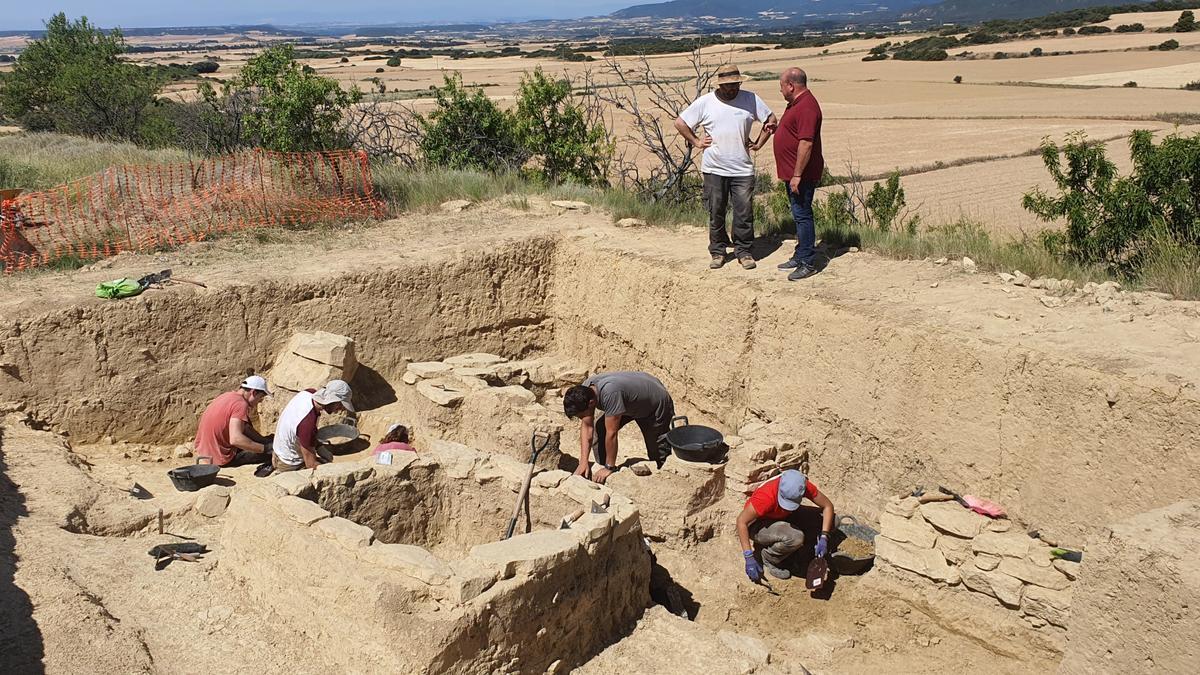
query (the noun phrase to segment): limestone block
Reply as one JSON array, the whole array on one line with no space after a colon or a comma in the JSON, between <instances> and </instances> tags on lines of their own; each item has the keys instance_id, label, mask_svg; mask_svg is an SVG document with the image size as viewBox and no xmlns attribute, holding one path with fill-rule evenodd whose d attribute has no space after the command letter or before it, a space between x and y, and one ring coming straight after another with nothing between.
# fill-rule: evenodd
<instances>
[{"instance_id":1,"label":"limestone block","mask_svg":"<svg viewBox=\"0 0 1200 675\"><path fill-rule=\"evenodd\" d=\"M964 538L973 538L982 530L988 519L965 508L954 501L925 503L920 506L921 515L937 529Z\"/></svg>"},{"instance_id":2,"label":"limestone block","mask_svg":"<svg viewBox=\"0 0 1200 675\"><path fill-rule=\"evenodd\" d=\"M1065 590L1069 584L1067 577L1052 567L1048 568L1039 567L1025 560L1020 560L1006 557L1002 559L997 569L1000 572L1034 585L1053 590Z\"/></svg>"},{"instance_id":3,"label":"limestone block","mask_svg":"<svg viewBox=\"0 0 1200 675\"><path fill-rule=\"evenodd\" d=\"M483 378L472 376L466 376L455 373L453 379L459 389L465 392L475 392L488 389L491 385Z\"/></svg>"},{"instance_id":4,"label":"limestone block","mask_svg":"<svg viewBox=\"0 0 1200 675\"><path fill-rule=\"evenodd\" d=\"M1071 597L1069 593L1061 591L1055 591L1035 586L1028 586L1020 604L1022 615L1032 616L1042 619L1051 624L1061 627L1067 627L1070 615Z\"/></svg>"},{"instance_id":5,"label":"limestone block","mask_svg":"<svg viewBox=\"0 0 1200 675\"><path fill-rule=\"evenodd\" d=\"M361 558L373 565L397 571L430 585L443 585L448 581L453 573L451 568L439 558L422 547L402 544L387 544L375 542L359 553Z\"/></svg>"},{"instance_id":6,"label":"limestone block","mask_svg":"<svg viewBox=\"0 0 1200 675\"><path fill-rule=\"evenodd\" d=\"M952 585L957 584L960 579L959 571L948 565L943 555L937 549L922 549L909 544L894 541L881 535L875 538L876 558L895 566L934 580Z\"/></svg>"},{"instance_id":7,"label":"limestone block","mask_svg":"<svg viewBox=\"0 0 1200 675\"><path fill-rule=\"evenodd\" d=\"M406 371L402 377L402 381L407 385L414 385L419 382L421 378L415 374L410 371Z\"/></svg>"},{"instance_id":8,"label":"limestone block","mask_svg":"<svg viewBox=\"0 0 1200 675\"><path fill-rule=\"evenodd\" d=\"M308 526L325 519L330 518L330 514L312 501L289 495L279 499L277 503L282 512L293 520L303 525Z\"/></svg>"},{"instance_id":9,"label":"limestone block","mask_svg":"<svg viewBox=\"0 0 1200 675\"><path fill-rule=\"evenodd\" d=\"M448 407L456 405L466 397L466 388L460 383L448 378L441 378L434 380L424 379L416 384L417 392L436 404L441 406Z\"/></svg>"},{"instance_id":10,"label":"limestone block","mask_svg":"<svg viewBox=\"0 0 1200 675\"><path fill-rule=\"evenodd\" d=\"M507 361L506 358L498 355L479 352L481 353L472 353L453 356L445 359L444 363L454 366L483 367Z\"/></svg>"},{"instance_id":11,"label":"limestone block","mask_svg":"<svg viewBox=\"0 0 1200 675\"><path fill-rule=\"evenodd\" d=\"M471 393L473 403L477 401L484 405L491 405L497 410L516 410L537 402L533 392L523 387L513 385L501 387L491 387Z\"/></svg>"},{"instance_id":12,"label":"limestone block","mask_svg":"<svg viewBox=\"0 0 1200 675\"><path fill-rule=\"evenodd\" d=\"M939 537L935 529L924 520L919 518L907 519L886 511L881 515L880 524L880 532L885 536L894 541L911 544L920 548L932 548Z\"/></svg>"},{"instance_id":13,"label":"limestone block","mask_svg":"<svg viewBox=\"0 0 1200 675\"><path fill-rule=\"evenodd\" d=\"M1008 532L1000 533L988 531L984 531L974 538L972 545L972 550L977 553L1024 559L1027 556L1033 540L1027 534L1016 532Z\"/></svg>"},{"instance_id":14,"label":"limestone block","mask_svg":"<svg viewBox=\"0 0 1200 675\"><path fill-rule=\"evenodd\" d=\"M623 218L617 221L615 226L624 228L639 227L644 227L648 225L645 220L630 217L628 218Z\"/></svg>"},{"instance_id":15,"label":"limestone block","mask_svg":"<svg viewBox=\"0 0 1200 675\"><path fill-rule=\"evenodd\" d=\"M743 457L750 462L755 463L762 463L772 461L775 459L778 452L778 445L764 441L752 441L743 443L736 454L739 459Z\"/></svg>"},{"instance_id":16,"label":"limestone block","mask_svg":"<svg viewBox=\"0 0 1200 675\"><path fill-rule=\"evenodd\" d=\"M452 374L461 378L474 378L482 380L486 383L489 378L495 377L494 373L490 368L474 366L455 366L452 371Z\"/></svg>"},{"instance_id":17,"label":"limestone block","mask_svg":"<svg viewBox=\"0 0 1200 675\"><path fill-rule=\"evenodd\" d=\"M593 500L598 500L601 496L601 486L581 476L571 475L560 483L558 487L559 491L565 494L575 501L586 506L590 504Z\"/></svg>"},{"instance_id":18,"label":"limestone block","mask_svg":"<svg viewBox=\"0 0 1200 675\"><path fill-rule=\"evenodd\" d=\"M973 565L979 569L987 571L995 570L998 566L1001 559L1000 557L988 554L979 554L974 557Z\"/></svg>"},{"instance_id":19,"label":"limestone block","mask_svg":"<svg viewBox=\"0 0 1200 675\"><path fill-rule=\"evenodd\" d=\"M951 563L957 565L962 565L971 562L973 557L971 549L971 540L957 537L950 535L943 535L938 538L937 544L937 548L941 550L945 558Z\"/></svg>"},{"instance_id":20,"label":"limestone block","mask_svg":"<svg viewBox=\"0 0 1200 675\"><path fill-rule=\"evenodd\" d=\"M581 544L589 547L593 544L602 540L607 540L611 535L614 525L614 516L609 513L586 513L571 525L570 531L576 534Z\"/></svg>"},{"instance_id":21,"label":"limestone block","mask_svg":"<svg viewBox=\"0 0 1200 675\"><path fill-rule=\"evenodd\" d=\"M1023 583L1019 580L997 571L990 571L982 570L972 566L965 566L960 570L964 586L973 591L985 594L997 599L1004 605L1011 608L1017 608L1021 603Z\"/></svg>"},{"instance_id":22,"label":"limestone block","mask_svg":"<svg viewBox=\"0 0 1200 675\"><path fill-rule=\"evenodd\" d=\"M655 461L646 460L635 464L630 467L633 474L642 477L651 476L657 469L657 465Z\"/></svg>"},{"instance_id":23,"label":"limestone block","mask_svg":"<svg viewBox=\"0 0 1200 675\"><path fill-rule=\"evenodd\" d=\"M273 386L297 392L307 388L319 388L325 385L330 379L343 379L343 372L340 368L307 359L289 353L280 356L270 371L269 380Z\"/></svg>"},{"instance_id":24,"label":"limestone block","mask_svg":"<svg viewBox=\"0 0 1200 675\"><path fill-rule=\"evenodd\" d=\"M453 575L447 582L447 586L451 589L451 598L461 604L471 601L492 587L499 578L500 570L486 566L479 562L470 558L453 561L449 564Z\"/></svg>"},{"instance_id":25,"label":"limestone block","mask_svg":"<svg viewBox=\"0 0 1200 675\"><path fill-rule=\"evenodd\" d=\"M230 491L228 487L216 485L212 485L199 490L193 507L200 515L210 518L214 518L223 514L230 501Z\"/></svg>"},{"instance_id":26,"label":"limestone block","mask_svg":"<svg viewBox=\"0 0 1200 675\"><path fill-rule=\"evenodd\" d=\"M736 449L742 446L744 443L743 439L739 436L733 435L725 436L725 442L728 448L732 450Z\"/></svg>"},{"instance_id":27,"label":"limestone block","mask_svg":"<svg viewBox=\"0 0 1200 675\"><path fill-rule=\"evenodd\" d=\"M766 423L758 422L751 422L740 428L737 435L747 440L763 434L768 430L768 426Z\"/></svg>"},{"instance_id":28,"label":"limestone block","mask_svg":"<svg viewBox=\"0 0 1200 675\"><path fill-rule=\"evenodd\" d=\"M1059 670L1067 675L1099 673L1195 673L1200 662L1200 543L1200 501L1191 500L1150 511L1122 521L1089 541L1077 582L1073 586L1067 649Z\"/></svg>"},{"instance_id":29,"label":"limestone block","mask_svg":"<svg viewBox=\"0 0 1200 675\"><path fill-rule=\"evenodd\" d=\"M540 472L534 476L531 484L536 487L549 490L556 488L565 480L573 474L562 470L556 469L554 470L544 471Z\"/></svg>"},{"instance_id":30,"label":"limestone block","mask_svg":"<svg viewBox=\"0 0 1200 675\"><path fill-rule=\"evenodd\" d=\"M448 476L455 479L463 479L469 477L481 455L470 447L454 442L440 439L436 439L430 442L426 459L437 461L443 468Z\"/></svg>"},{"instance_id":31,"label":"limestone block","mask_svg":"<svg viewBox=\"0 0 1200 675\"><path fill-rule=\"evenodd\" d=\"M746 656L756 665L763 666L769 663L771 655L769 648L762 640L727 630L722 630L717 633L718 640L729 648Z\"/></svg>"},{"instance_id":32,"label":"limestone block","mask_svg":"<svg viewBox=\"0 0 1200 675\"><path fill-rule=\"evenodd\" d=\"M401 451L391 453L391 464L384 465L378 463L377 456L373 461L377 462L373 466L376 477L391 476L402 472L419 459L418 453L414 452Z\"/></svg>"},{"instance_id":33,"label":"limestone block","mask_svg":"<svg viewBox=\"0 0 1200 675\"><path fill-rule=\"evenodd\" d=\"M1005 519L994 519L989 521L985 528L987 531L994 532L1009 532L1012 528L1012 521Z\"/></svg>"},{"instance_id":34,"label":"limestone block","mask_svg":"<svg viewBox=\"0 0 1200 675\"><path fill-rule=\"evenodd\" d=\"M629 532L635 527L640 526L640 511L634 503L626 498L618 499L619 495L615 495L609 509L616 521L614 526L613 537L620 538Z\"/></svg>"},{"instance_id":35,"label":"limestone block","mask_svg":"<svg viewBox=\"0 0 1200 675\"><path fill-rule=\"evenodd\" d=\"M449 213L459 213L469 208L472 204L472 202L468 200L461 199L457 200L452 200L444 202L440 205L440 210Z\"/></svg>"},{"instance_id":36,"label":"limestone block","mask_svg":"<svg viewBox=\"0 0 1200 675\"><path fill-rule=\"evenodd\" d=\"M905 518L912 518L917 511L920 504L918 499L910 496L902 499L898 498L891 498L885 508L885 512L890 513Z\"/></svg>"},{"instance_id":37,"label":"limestone block","mask_svg":"<svg viewBox=\"0 0 1200 675\"><path fill-rule=\"evenodd\" d=\"M725 466L725 475L732 479L745 483L765 481L781 473L779 466L774 461L760 462L753 462L743 458L737 458L729 461ZM678 459L672 456L671 460Z\"/></svg>"},{"instance_id":38,"label":"limestone block","mask_svg":"<svg viewBox=\"0 0 1200 675\"><path fill-rule=\"evenodd\" d=\"M554 530L543 530L521 535L506 540L474 546L470 552L470 557L487 567L499 570L502 578L507 579L519 573L536 575L545 573L553 567L563 562L580 550L580 543L572 531Z\"/></svg>"},{"instance_id":39,"label":"limestone block","mask_svg":"<svg viewBox=\"0 0 1200 675\"><path fill-rule=\"evenodd\" d=\"M358 524L344 518L336 517L320 520L315 527L327 537L334 540L351 549L368 547L374 539L374 535L370 528Z\"/></svg>"},{"instance_id":40,"label":"limestone block","mask_svg":"<svg viewBox=\"0 0 1200 675\"><path fill-rule=\"evenodd\" d=\"M1082 566L1081 563L1065 560L1057 559L1052 562L1053 567L1061 572L1071 580L1078 580L1079 571Z\"/></svg>"},{"instance_id":41,"label":"limestone block","mask_svg":"<svg viewBox=\"0 0 1200 675\"><path fill-rule=\"evenodd\" d=\"M801 448L781 447L776 456L776 463L780 468L780 470L795 469L807 472L809 459L807 449ZM782 444L785 446L790 446L790 444Z\"/></svg>"},{"instance_id":42,"label":"limestone block","mask_svg":"<svg viewBox=\"0 0 1200 675\"><path fill-rule=\"evenodd\" d=\"M287 344L286 351L315 362L337 367L346 374L345 381L352 379L357 366L355 351L355 341L351 338L323 331L314 331L294 334Z\"/></svg>"},{"instance_id":43,"label":"limestone block","mask_svg":"<svg viewBox=\"0 0 1200 675\"><path fill-rule=\"evenodd\" d=\"M453 366L442 362L416 362L408 364L406 371L407 374L411 374L420 379L426 379L435 378L449 374L453 371Z\"/></svg>"},{"instance_id":44,"label":"limestone block","mask_svg":"<svg viewBox=\"0 0 1200 675\"><path fill-rule=\"evenodd\" d=\"M477 461L474 476L475 480L481 484L496 480L505 481L514 491L519 490L529 470L529 465L507 456L501 455L486 455Z\"/></svg>"},{"instance_id":45,"label":"limestone block","mask_svg":"<svg viewBox=\"0 0 1200 675\"><path fill-rule=\"evenodd\" d=\"M359 462L332 462L319 465L313 475L313 480L325 484L344 486L351 486L370 477L375 473L372 465Z\"/></svg>"}]
</instances>

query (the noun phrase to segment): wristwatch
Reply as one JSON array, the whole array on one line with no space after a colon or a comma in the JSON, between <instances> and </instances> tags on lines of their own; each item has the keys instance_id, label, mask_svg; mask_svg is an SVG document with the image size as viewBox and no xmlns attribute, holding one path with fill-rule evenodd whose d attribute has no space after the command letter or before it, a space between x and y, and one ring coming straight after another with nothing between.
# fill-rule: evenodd
<instances>
[{"instance_id":1,"label":"wristwatch","mask_svg":"<svg viewBox=\"0 0 1200 675\"><path fill-rule=\"evenodd\" d=\"M616 472L618 469L618 467L613 465L604 464L602 467L611 472Z\"/></svg>"}]
</instances>

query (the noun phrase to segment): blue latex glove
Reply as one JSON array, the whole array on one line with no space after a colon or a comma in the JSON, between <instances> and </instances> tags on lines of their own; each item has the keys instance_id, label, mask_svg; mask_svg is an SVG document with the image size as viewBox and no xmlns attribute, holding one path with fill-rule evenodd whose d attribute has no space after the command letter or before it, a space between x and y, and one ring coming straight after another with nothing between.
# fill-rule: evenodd
<instances>
[{"instance_id":1,"label":"blue latex glove","mask_svg":"<svg viewBox=\"0 0 1200 675\"><path fill-rule=\"evenodd\" d=\"M752 582L757 583L762 579L763 569L760 563L754 558L754 552L751 550L743 552L745 560L745 570L748 577Z\"/></svg>"},{"instance_id":2,"label":"blue latex glove","mask_svg":"<svg viewBox=\"0 0 1200 675\"><path fill-rule=\"evenodd\" d=\"M828 535L822 533L819 537L815 547L815 557L822 558L826 556L828 547Z\"/></svg>"}]
</instances>

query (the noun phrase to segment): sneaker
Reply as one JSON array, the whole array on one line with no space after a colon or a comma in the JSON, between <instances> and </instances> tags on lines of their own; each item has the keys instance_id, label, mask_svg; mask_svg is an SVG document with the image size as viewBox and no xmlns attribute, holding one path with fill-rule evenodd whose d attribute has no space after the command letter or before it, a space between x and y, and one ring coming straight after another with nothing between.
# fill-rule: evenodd
<instances>
[{"instance_id":1,"label":"sneaker","mask_svg":"<svg viewBox=\"0 0 1200 675\"><path fill-rule=\"evenodd\" d=\"M790 579L792 575L790 571L786 569L778 567L764 560L763 565L766 572L777 579L784 580Z\"/></svg>"},{"instance_id":2,"label":"sneaker","mask_svg":"<svg viewBox=\"0 0 1200 675\"><path fill-rule=\"evenodd\" d=\"M739 262L743 268L747 270L751 270L756 268L756 262L753 257L747 254L745 254L738 257Z\"/></svg>"},{"instance_id":3,"label":"sneaker","mask_svg":"<svg viewBox=\"0 0 1200 675\"><path fill-rule=\"evenodd\" d=\"M720 269L725 263L725 256L721 255L713 255L709 267L711 269Z\"/></svg>"},{"instance_id":4,"label":"sneaker","mask_svg":"<svg viewBox=\"0 0 1200 675\"><path fill-rule=\"evenodd\" d=\"M788 270L796 268L798 265L797 261L793 259L790 259L782 263L777 266L777 269L782 270Z\"/></svg>"},{"instance_id":5,"label":"sneaker","mask_svg":"<svg viewBox=\"0 0 1200 675\"><path fill-rule=\"evenodd\" d=\"M818 272L813 268L804 264L800 264L787 276L788 280L793 281L803 279L814 275Z\"/></svg>"}]
</instances>

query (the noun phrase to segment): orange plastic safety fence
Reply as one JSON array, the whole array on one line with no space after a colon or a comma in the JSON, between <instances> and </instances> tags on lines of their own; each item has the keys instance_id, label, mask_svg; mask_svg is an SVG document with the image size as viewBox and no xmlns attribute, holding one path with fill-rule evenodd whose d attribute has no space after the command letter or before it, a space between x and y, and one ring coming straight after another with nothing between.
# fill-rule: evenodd
<instances>
[{"instance_id":1,"label":"orange plastic safety fence","mask_svg":"<svg viewBox=\"0 0 1200 675\"><path fill-rule=\"evenodd\" d=\"M100 173L41 192L26 193L0 204L0 262L6 274L51 264L61 259L94 260L127 251L143 252L202 240L210 236L251 228L358 219L382 215L383 205L374 193L370 166L365 153L353 151L286 153L254 151L183 164L111 167Z\"/></svg>"}]
</instances>

